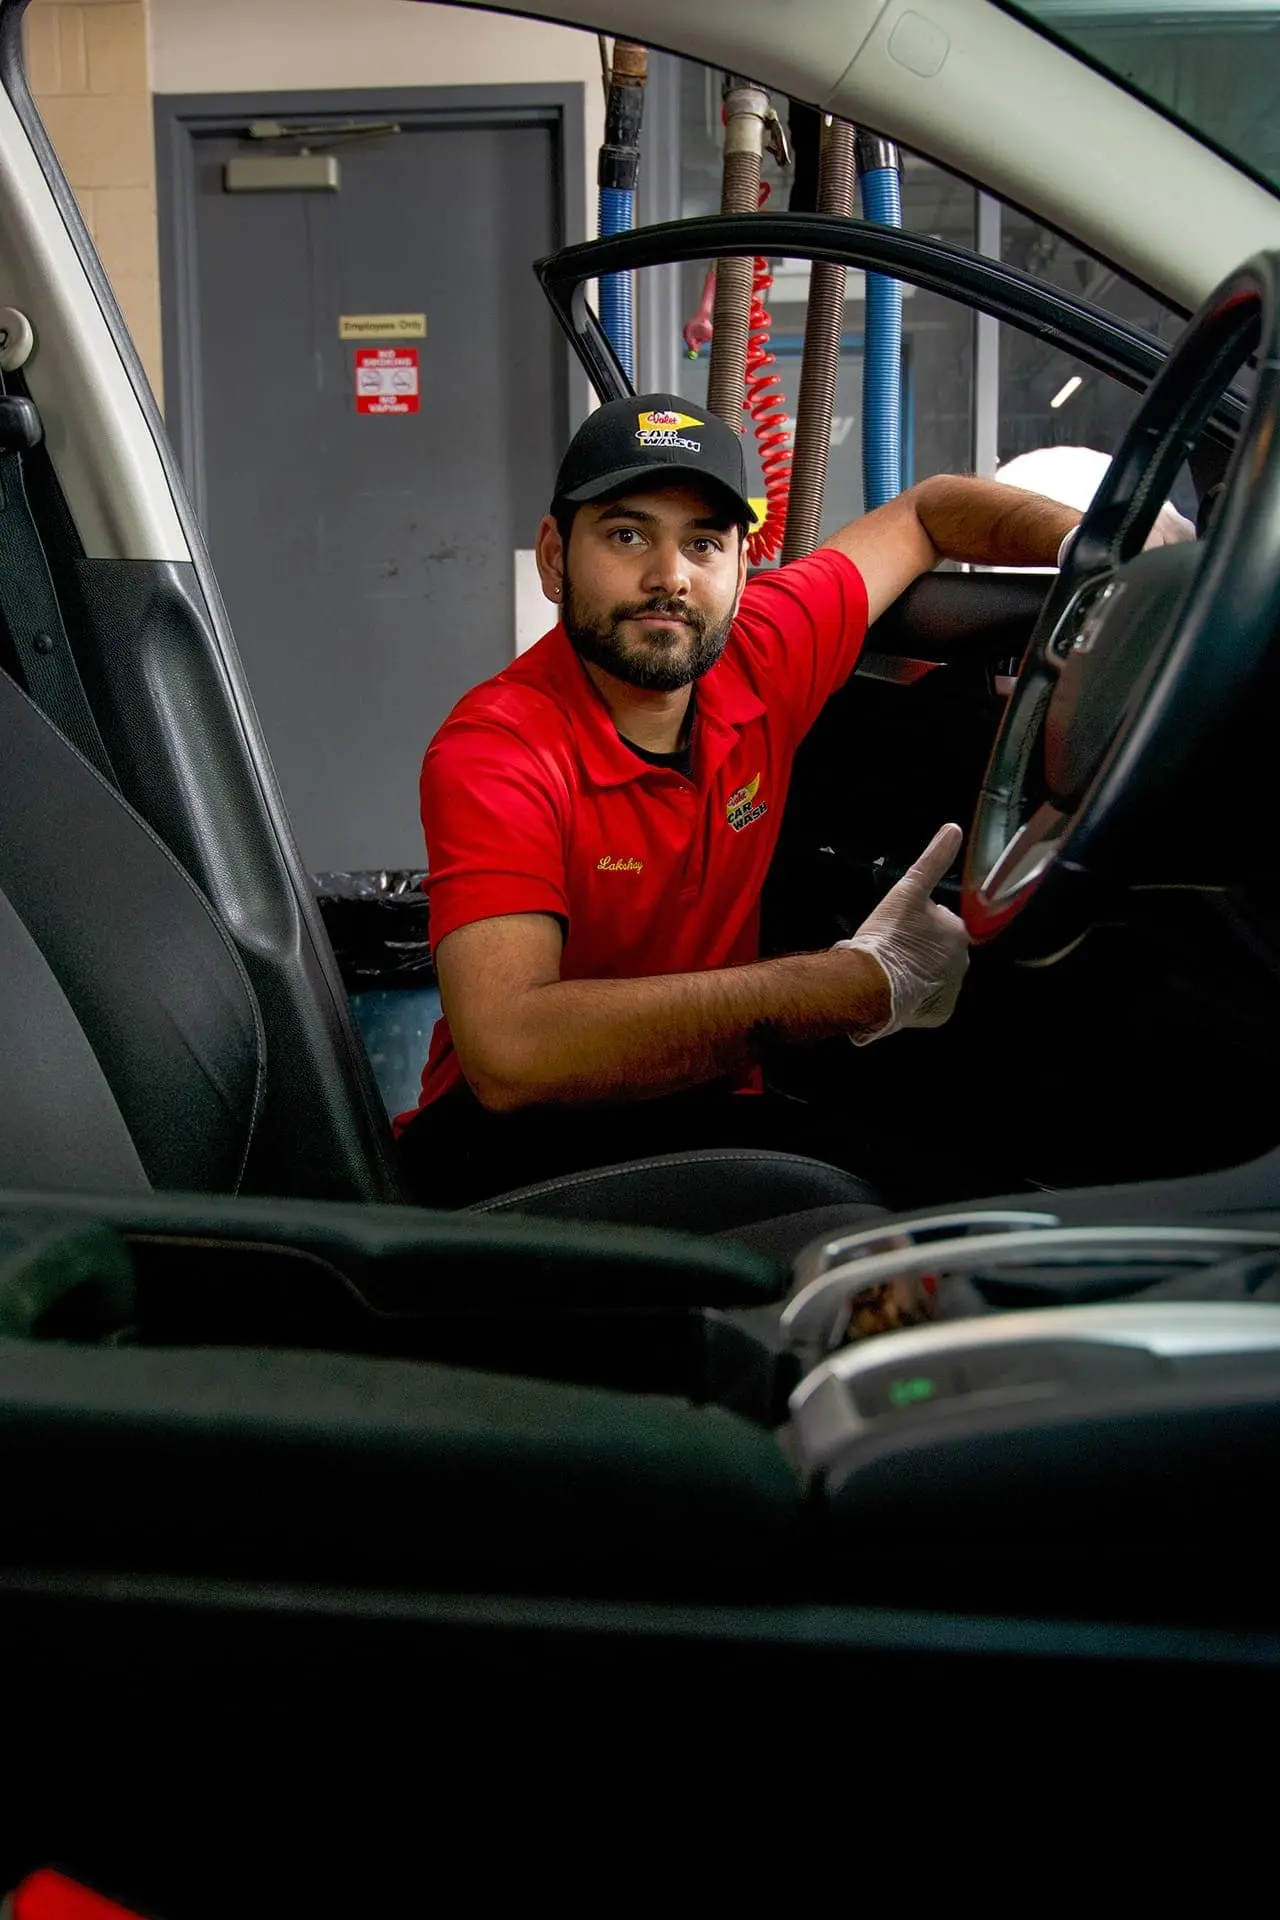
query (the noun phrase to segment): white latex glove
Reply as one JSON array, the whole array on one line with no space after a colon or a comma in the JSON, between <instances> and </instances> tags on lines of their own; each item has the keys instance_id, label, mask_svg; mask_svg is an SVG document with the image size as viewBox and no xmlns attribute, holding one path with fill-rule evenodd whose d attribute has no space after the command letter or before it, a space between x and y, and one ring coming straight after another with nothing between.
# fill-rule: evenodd
<instances>
[{"instance_id":1,"label":"white latex glove","mask_svg":"<svg viewBox=\"0 0 1280 1920\"><path fill-rule=\"evenodd\" d=\"M1162 507L1153 527L1144 544L1144 550L1166 545L1178 544L1195 539L1195 525L1167 501Z\"/></svg>"},{"instance_id":2,"label":"white latex glove","mask_svg":"<svg viewBox=\"0 0 1280 1920\"><path fill-rule=\"evenodd\" d=\"M1168 545L1183 543L1195 538L1195 525L1166 500L1144 544L1144 551ZM1058 552L1057 565L1060 570L1079 529L1074 527L1064 537Z\"/></svg>"},{"instance_id":3,"label":"white latex glove","mask_svg":"<svg viewBox=\"0 0 1280 1920\"><path fill-rule=\"evenodd\" d=\"M835 943L836 947L866 951L880 963L890 985L892 1013L888 1023L870 1035L850 1036L858 1046L908 1027L932 1028L943 1025L952 1014L968 964L969 937L961 919L929 897L955 860L963 839L962 829L953 823L940 829L919 859L893 887L852 938Z\"/></svg>"}]
</instances>

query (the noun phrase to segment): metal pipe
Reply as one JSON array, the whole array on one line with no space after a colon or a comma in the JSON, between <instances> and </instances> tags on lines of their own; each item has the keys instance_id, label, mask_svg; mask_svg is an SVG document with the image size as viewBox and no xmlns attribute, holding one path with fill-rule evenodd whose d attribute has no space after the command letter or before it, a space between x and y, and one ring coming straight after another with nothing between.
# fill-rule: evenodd
<instances>
[{"instance_id":1,"label":"metal pipe","mask_svg":"<svg viewBox=\"0 0 1280 1920\"><path fill-rule=\"evenodd\" d=\"M844 317L846 268L830 262L815 261L811 267L800 387L797 408L791 488L782 554L783 564L812 552L818 543ZM817 211L852 218L856 180L853 127L847 121L827 119L821 139Z\"/></svg>"},{"instance_id":2,"label":"metal pipe","mask_svg":"<svg viewBox=\"0 0 1280 1920\"><path fill-rule=\"evenodd\" d=\"M737 431L741 429L753 270L752 257L723 259L717 263L707 407ZM750 81L730 74L725 81L726 132L721 207L722 214L754 213L759 205L762 160L769 104L767 92Z\"/></svg>"},{"instance_id":3,"label":"metal pipe","mask_svg":"<svg viewBox=\"0 0 1280 1920\"><path fill-rule=\"evenodd\" d=\"M856 162L859 175L869 172L888 170L901 172L901 161L898 147L893 141L861 129L856 134L855 142Z\"/></svg>"},{"instance_id":4,"label":"metal pipe","mask_svg":"<svg viewBox=\"0 0 1280 1920\"><path fill-rule=\"evenodd\" d=\"M998 465L1000 324L996 317L979 311L975 315L973 472L980 477L994 477ZM999 259L1001 255L1002 208L999 200L983 192L977 195L977 251Z\"/></svg>"}]
</instances>

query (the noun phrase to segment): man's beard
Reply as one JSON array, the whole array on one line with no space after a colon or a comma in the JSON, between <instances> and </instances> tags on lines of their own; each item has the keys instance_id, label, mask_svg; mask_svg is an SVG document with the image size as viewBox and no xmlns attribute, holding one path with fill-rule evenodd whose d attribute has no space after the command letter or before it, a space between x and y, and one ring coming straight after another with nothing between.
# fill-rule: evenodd
<instances>
[{"instance_id":1,"label":"man's beard","mask_svg":"<svg viewBox=\"0 0 1280 1920\"><path fill-rule=\"evenodd\" d=\"M626 684L649 691L674 692L698 680L718 661L729 639L733 613L713 625L698 609L659 597L614 607L606 616L589 617L579 604L566 577L562 618L567 637L578 655ZM652 629L646 642L632 643L622 638L621 627L628 620L648 615L678 619L686 624L679 630Z\"/></svg>"}]
</instances>

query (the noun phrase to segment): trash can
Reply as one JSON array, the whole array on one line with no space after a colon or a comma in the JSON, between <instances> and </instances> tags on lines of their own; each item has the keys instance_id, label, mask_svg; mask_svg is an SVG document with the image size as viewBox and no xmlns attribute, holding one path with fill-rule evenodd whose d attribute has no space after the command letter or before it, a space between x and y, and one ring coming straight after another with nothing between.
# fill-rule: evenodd
<instances>
[{"instance_id":1,"label":"trash can","mask_svg":"<svg viewBox=\"0 0 1280 1920\"><path fill-rule=\"evenodd\" d=\"M314 875L314 884L320 909L376 1080L390 1116L416 1106L433 1026L441 1012L428 941L428 905L422 890L423 872L368 871Z\"/></svg>"}]
</instances>

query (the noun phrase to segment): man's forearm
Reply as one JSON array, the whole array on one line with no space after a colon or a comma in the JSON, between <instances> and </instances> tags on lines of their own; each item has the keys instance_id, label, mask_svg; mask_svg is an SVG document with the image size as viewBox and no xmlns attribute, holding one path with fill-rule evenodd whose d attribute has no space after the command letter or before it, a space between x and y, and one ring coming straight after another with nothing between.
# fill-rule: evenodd
<instances>
[{"instance_id":1,"label":"man's forearm","mask_svg":"<svg viewBox=\"0 0 1280 1920\"><path fill-rule=\"evenodd\" d=\"M911 492L920 523L939 557L973 564L1015 567L1049 567L1055 565L1061 541L1081 520L1078 510L1018 488L992 480L941 475L920 482Z\"/></svg>"},{"instance_id":2,"label":"man's forearm","mask_svg":"<svg viewBox=\"0 0 1280 1920\"><path fill-rule=\"evenodd\" d=\"M881 507L842 527L824 544L845 553L860 570L867 592L869 625L879 618L907 587L946 558L978 565L1017 567L1053 567L1063 536L1078 524L1080 515L1073 509L1009 485L976 478L943 475L919 483Z\"/></svg>"},{"instance_id":3,"label":"man's forearm","mask_svg":"<svg viewBox=\"0 0 1280 1920\"><path fill-rule=\"evenodd\" d=\"M793 1043L879 1029L891 1017L887 977L873 957L857 951L804 954L716 971L625 980L556 981L521 992L498 1029L467 1050L468 1077L483 1104L498 1111L545 1103L569 1104L643 1099L691 1088L745 1068L753 1058L755 1041L768 1034Z\"/></svg>"}]
</instances>

